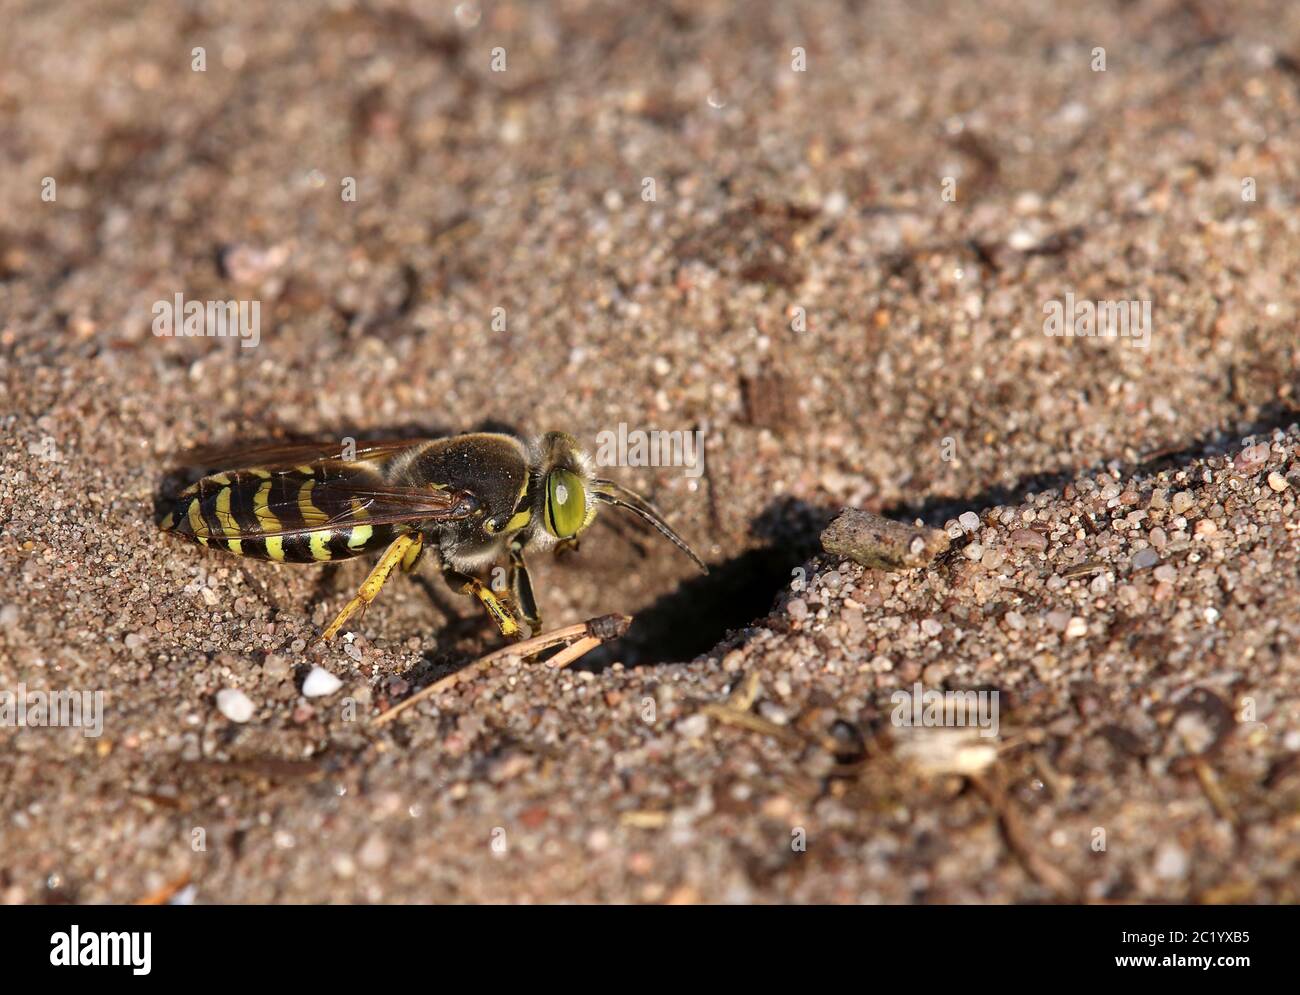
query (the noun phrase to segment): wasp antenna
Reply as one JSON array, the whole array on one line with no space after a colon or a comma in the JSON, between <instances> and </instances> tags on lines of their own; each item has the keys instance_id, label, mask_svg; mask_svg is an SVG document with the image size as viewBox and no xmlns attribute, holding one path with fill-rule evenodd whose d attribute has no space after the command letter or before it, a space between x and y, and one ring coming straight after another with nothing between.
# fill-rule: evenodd
<instances>
[{"instance_id":1,"label":"wasp antenna","mask_svg":"<svg viewBox=\"0 0 1300 995\"><path fill-rule=\"evenodd\" d=\"M593 489L596 499L606 504L629 510L648 523L689 556L705 575L709 572L708 567L685 541L669 526L655 507L639 495L613 481L605 479L597 479L594 483Z\"/></svg>"}]
</instances>

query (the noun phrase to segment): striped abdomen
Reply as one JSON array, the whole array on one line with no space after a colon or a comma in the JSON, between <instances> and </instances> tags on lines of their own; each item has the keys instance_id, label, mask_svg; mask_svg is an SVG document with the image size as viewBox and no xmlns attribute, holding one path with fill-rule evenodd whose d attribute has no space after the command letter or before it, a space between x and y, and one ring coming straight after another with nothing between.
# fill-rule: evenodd
<instances>
[{"instance_id":1,"label":"striped abdomen","mask_svg":"<svg viewBox=\"0 0 1300 995\"><path fill-rule=\"evenodd\" d=\"M355 500L320 487L322 470L306 465L285 471L250 469L207 476L178 495L172 510L160 523L162 529L178 533L203 545L227 550L238 555L284 562L318 562L349 558L387 545L397 534L411 530L406 525L366 524L366 511Z\"/></svg>"}]
</instances>

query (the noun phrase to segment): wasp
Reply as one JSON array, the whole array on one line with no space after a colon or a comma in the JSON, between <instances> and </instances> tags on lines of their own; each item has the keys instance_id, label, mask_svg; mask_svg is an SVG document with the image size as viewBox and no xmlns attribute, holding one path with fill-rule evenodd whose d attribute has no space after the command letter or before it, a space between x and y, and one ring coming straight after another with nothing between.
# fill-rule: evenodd
<instances>
[{"instance_id":1,"label":"wasp","mask_svg":"<svg viewBox=\"0 0 1300 995\"><path fill-rule=\"evenodd\" d=\"M411 573L429 547L435 548L445 579L454 591L477 598L505 637L525 637L541 629L541 619L525 560L525 551L573 546L604 504L627 510L652 525L707 573L706 565L648 501L611 480L596 477L591 459L571 435L552 431L530 441L499 433L474 433L440 439L402 440L346 448L329 444L275 445L194 455L205 467L228 466L191 484L172 501L159 526L204 546L259 559L294 563L331 562L384 550L354 597L321 634L322 642L335 636L354 614L371 604L396 567ZM476 575L483 569L508 559L508 594L498 592Z\"/></svg>"}]
</instances>

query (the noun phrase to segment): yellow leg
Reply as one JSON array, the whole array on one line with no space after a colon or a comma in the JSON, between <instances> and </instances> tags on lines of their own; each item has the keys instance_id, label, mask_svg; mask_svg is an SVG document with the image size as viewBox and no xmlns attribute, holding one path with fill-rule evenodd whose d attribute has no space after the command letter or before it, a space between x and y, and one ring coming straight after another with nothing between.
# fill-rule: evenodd
<instances>
[{"instance_id":1,"label":"yellow leg","mask_svg":"<svg viewBox=\"0 0 1300 995\"><path fill-rule=\"evenodd\" d=\"M418 557L423 537L419 533L400 536L389 546L361 586L357 594L342 610L320 636L322 642L330 640L357 611L366 607L376 597L391 573L399 563L404 563L408 557Z\"/></svg>"},{"instance_id":2,"label":"yellow leg","mask_svg":"<svg viewBox=\"0 0 1300 995\"><path fill-rule=\"evenodd\" d=\"M493 592L489 586L477 578L455 571L448 570L444 573L449 585L463 594L472 595L479 599L504 636L513 638L521 634L520 627L508 598Z\"/></svg>"},{"instance_id":3,"label":"yellow leg","mask_svg":"<svg viewBox=\"0 0 1300 995\"><path fill-rule=\"evenodd\" d=\"M412 573L416 568L422 557L425 548L421 541L417 541L407 549L401 564L404 573ZM418 540L423 540L418 534L414 537Z\"/></svg>"}]
</instances>

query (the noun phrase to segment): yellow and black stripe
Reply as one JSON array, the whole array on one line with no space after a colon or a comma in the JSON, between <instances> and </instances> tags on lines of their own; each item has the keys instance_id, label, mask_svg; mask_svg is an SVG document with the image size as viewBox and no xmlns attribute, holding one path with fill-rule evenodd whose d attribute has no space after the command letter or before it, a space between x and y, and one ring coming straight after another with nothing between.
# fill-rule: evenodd
<instances>
[{"instance_id":1,"label":"yellow and black stripe","mask_svg":"<svg viewBox=\"0 0 1300 995\"><path fill-rule=\"evenodd\" d=\"M307 464L287 470L248 469L205 477L181 493L160 526L206 546L224 549L239 555L282 562L317 562L345 559L387 546L399 532L409 531L409 527L366 523L366 512L353 497L330 489L324 469Z\"/></svg>"}]
</instances>

